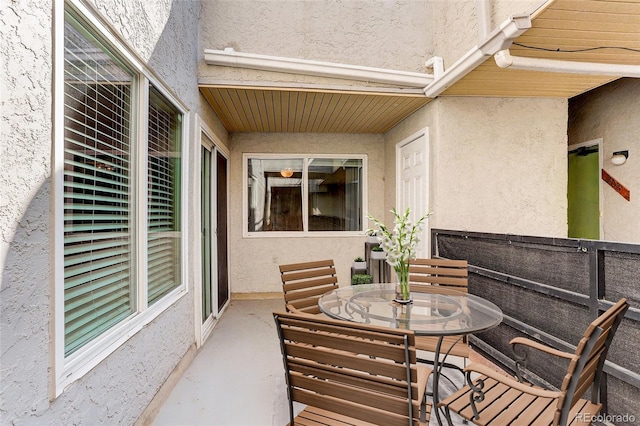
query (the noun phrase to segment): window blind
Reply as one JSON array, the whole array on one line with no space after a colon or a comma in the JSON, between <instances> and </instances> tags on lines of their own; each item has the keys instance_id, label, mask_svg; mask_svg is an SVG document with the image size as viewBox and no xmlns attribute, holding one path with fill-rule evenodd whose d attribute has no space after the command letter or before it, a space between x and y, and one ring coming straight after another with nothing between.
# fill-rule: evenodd
<instances>
[{"instance_id":1,"label":"window blind","mask_svg":"<svg viewBox=\"0 0 640 426\"><path fill-rule=\"evenodd\" d=\"M180 285L180 260L181 246L180 223L181 207L180 203L181 169L181 114L162 94L159 90L151 85L149 91L148 159L148 305L152 304L169 292Z\"/></svg>"},{"instance_id":2,"label":"window blind","mask_svg":"<svg viewBox=\"0 0 640 426\"><path fill-rule=\"evenodd\" d=\"M70 14L66 14L64 54L65 72L64 107L64 285L65 327L65 356L70 354L134 312L132 286L133 254L132 246L131 153L131 90L134 74L122 64L112 52L84 29L83 25Z\"/></svg>"}]
</instances>

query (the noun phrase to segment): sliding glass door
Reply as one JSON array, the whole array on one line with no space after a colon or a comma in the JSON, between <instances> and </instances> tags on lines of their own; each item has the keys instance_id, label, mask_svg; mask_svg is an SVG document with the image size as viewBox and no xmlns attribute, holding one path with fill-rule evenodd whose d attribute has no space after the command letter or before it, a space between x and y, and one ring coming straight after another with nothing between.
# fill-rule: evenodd
<instances>
[{"instance_id":1,"label":"sliding glass door","mask_svg":"<svg viewBox=\"0 0 640 426\"><path fill-rule=\"evenodd\" d=\"M206 131L201 132L201 218L200 222L201 240L201 282L200 325L199 329L200 343L204 342L211 331L216 320L229 301L228 260L228 234L227 230L228 222L227 218L228 214L227 190L228 162L226 155L219 150Z\"/></svg>"}]
</instances>

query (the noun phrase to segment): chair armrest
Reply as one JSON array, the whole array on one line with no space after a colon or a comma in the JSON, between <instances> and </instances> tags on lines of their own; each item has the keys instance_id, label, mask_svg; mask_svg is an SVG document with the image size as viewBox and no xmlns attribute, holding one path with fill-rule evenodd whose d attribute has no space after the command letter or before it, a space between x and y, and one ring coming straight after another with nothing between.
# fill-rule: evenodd
<instances>
[{"instance_id":1,"label":"chair armrest","mask_svg":"<svg viewBox=\"0 0 640 426\"><path fill-rule=\"evenodd\" d=\"M509 342L513 346L520 344L521 345L527 346L546 353L556 356L568 359L574 359L574 354L558 350L529 339L520 337L516 337Z\"/></svg>"},{"instance_id":2,"label":"chair armrest","mask_svg":"<svg viewBox=\"0 0 640 426\"><path fill-rule=\"evenodd\" d=\"M553 391L531 386L520 382L511 377L501 373L481 364L474 363L467 366L464 371L468 373L474 372L488 377L524 393L540 397L557 398L562 394L557 391ZM472 389L475 387L471 385Z\"/></svg>"},{"instance_id":3,"label":"chair armrest","mask_svg":"<svg viewBox=\"0 0 640 426\"><path fill-rule=\"evenodd\" d=\"M292 305L291 304L287 304L285 305L287 312L296 313L296 314L303 313L300 311Z\"/></svg>"},{"instance_id":4,"label":"chair armrest","mask_svg":"<svg viewBox=\"0 0 640 426\"><path fill-rule=\"evenodd\" d=\"M286 308L287 312L288 312L301 315L312 316L312 317L316 315L297 309L295 306L294 306L290 304L285 304Z\"/></svg>"},{"instance_id":5,"label":"chair armrest","mask_svg":"<svg viewBox=\"0 0 640 426\"><path fill-rule=\"evenodd\" d=\"M524 373L527 368L528 358L528 354L526 350L516 350L518 345L529 347L548 354L569 360L574 359L575 355L573 354L558 350L537 342L530 339L520 337L516 337L510 341L514 357L516 361L516 372L519 381L524 382Z\"/></svg>"}]
</instances>

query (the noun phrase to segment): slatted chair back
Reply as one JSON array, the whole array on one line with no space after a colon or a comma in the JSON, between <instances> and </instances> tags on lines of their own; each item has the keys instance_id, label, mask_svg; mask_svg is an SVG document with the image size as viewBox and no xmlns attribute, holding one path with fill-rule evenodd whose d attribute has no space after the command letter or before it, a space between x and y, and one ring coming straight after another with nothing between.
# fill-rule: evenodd
<instances>
[{"instance_id":1,"label":"slatted chair back","mask_svg":"<svg viewBox=\"0 0 640 426\"><path fill-rule=\"evenodd\" d=\"M288 312L302 312L312 314L320 314L321 312L318 306L318 299L324 294L338 288L338 282L333 260L330 259L317 261L300 263L280 265L280 270L286 308Z\"/></svg>"},{"instance_id":2,"label":"slatted chair back","mask_svg":"<svg viewBox=\"0 0 640 426\"><path fill-rule=\"evenodd\" d=\"M417 292L421 291L421 286L427 285L438 286L438 291L445 292L453 291L466 293L468 290L468 262L465 260L460 260L429 258L419 258L410 260L409 269L409 279L411 290Z\"/></svg>"},{"instance_id":3,"label":"slatted chair back","mask_svg":"<svg viewBox=\"0 0 640 426\"><path fill-rule=\"evenodd\" d=\"M291 424L305 424L304 419L308 417L321 416L328 422L320 424L355 424L347 420L355 419L381 425L418 425L420 418L420 406L426 387L427 375L421 375L417 366L413 332L409 330L394 329L302 314L274 312L283 357L288 393ZM294 420L293 401L308 405ZM344 423L334 421L341 418Z\"/></svg>"},{"instance_id":4,"label":"slatted chair back","mask_svg":"<svg viewBox=\"0 0 640 426\"><path fill-rule=\"evenodd\" d=\"M622 320L629 306L626 299L621 299L589 325L577 347L574 357L571 361L561 387L561 392L553 424L566 425L571 409L591 387L591 401L595 404L599 404L599 389L603 368L610 344L618 326Z\"/></svg>"},{"instance_id":5,"label":"slatted chair back","mask_svg":"<svg viewBox=\"0 0 640 426\"><path fill-rule=\"evenodd\" d=\"M431 258L419 258L410 260L409 269L409 284L412 292L422 292L436 290L440 293L462 292L467 294L468 288L468 262L464 260L458 260ZM468 359L470 353L467 336L445 336L441 341L440 354L448 354ZM438 337L428 336L418 336L416 340L418 349L430 352L437 352ZM456 368L453 364L447 364L447 366Z\"/></svg>"}]
</instances>

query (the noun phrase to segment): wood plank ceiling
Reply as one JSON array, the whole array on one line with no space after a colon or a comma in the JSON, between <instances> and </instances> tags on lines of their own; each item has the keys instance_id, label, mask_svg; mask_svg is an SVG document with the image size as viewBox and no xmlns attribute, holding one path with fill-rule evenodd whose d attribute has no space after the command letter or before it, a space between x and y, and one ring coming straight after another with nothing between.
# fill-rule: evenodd
<instances>
[{"instance_id":1,"label":"wood plank ceiling","mask_svg":"<svg viewBox=\"0 0 640 426\"><path fill-rule=\"evenodd\" d=\"M423 95L404 95L381 93L333 91L325 91L279 88L227 87L204 86L200 85L200 90L213 108L229 132L295 132L318 133L384 133L431 100Z\"/></svg>"},{"instance_id":2,"label":"wood plank ceiling","mask_svg":"<svg viewBox=\"0 0 640 426\"><path fill-rule=\"evenodd\" d=\"M310 132L333 133L383 133L432 100L420 94L357 92L279 87L257 87L201 84L200 89L229 132ZM551 0L532 15L532 28L516 39L510 49L512 56L619 64L640 65L640 0ZM616 79L616 77L500 69L491 57L439 96L538 97L555 97L570 98Z\"/></svg>"},{"instance_id":3,"label":"wood plank ceiling","mask_svg":"<svg viewBox=\"0 0 640 426\"><path fill-rule=\"evenodd\" d=\"M640 65L640 0L557 0L548 3L532 15L532 27L516 39L510 49L511 56L615 64ZM617 77L504 69L499 68L492 57L440 95L443 96L533 97L553 97L570 98L617 79Z\"/></svg>"}]
</instances>

